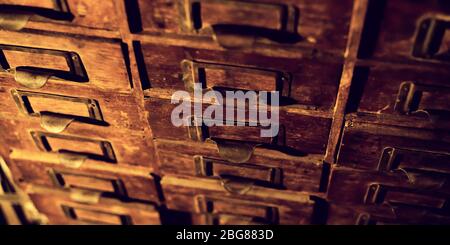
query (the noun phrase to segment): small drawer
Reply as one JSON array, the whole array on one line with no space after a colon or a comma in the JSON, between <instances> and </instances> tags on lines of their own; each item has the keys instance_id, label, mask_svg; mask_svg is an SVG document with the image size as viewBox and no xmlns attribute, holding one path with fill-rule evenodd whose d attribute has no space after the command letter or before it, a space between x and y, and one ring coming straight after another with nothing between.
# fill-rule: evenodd
<instances>
[{"instance_id":1,"label":"small drawer","mask_svg":"<svg viewBox=\"0 0 450 245\"><path fill-rule=\"evenodd\" d=\"M127 9L131 32L155 33L175 33L183 35L213 37L217 44L226 48L249 48L256 42L283 44L301 44L316 47L320 49L333 49L342 52L346 43L353 2L346 0L338 3L328 0L324 1L298 0L272 1L265 0L251 1L193 0L150 1L138 0L127 2Z\"/></svg>"},{"instance_id":2,"label":"small drawer","mask_svg":"<svg viewBox=\"0 0 450 245\"><path fill-rule=\"evenodd\" d=\"M79 124L75 127L70 127L62 133L53 133L42 131L39 122L33 121L23 121L8 119L0 119L0 132L3 136L0 141L8 149L19 149L29 151L33 151L48 152L57 154L61 164L70 166L79 165L88 160L93 160L102 161L111 165L119 165L126 164L147 167L152 166L154 153L147 149L153 149L152 142L148 140L141 132L135 132L127 130L115 130L115 134L111 134L111 129L107 127L100 127L87 124Z\"/></svg>"},{"instance_id":3,"label":"small drawer","mask_svg":"<svg viewBox=\"0 0 450 245\"><path fill-rule=\"evenodd\" d=\"M310 155L302 157L293 157L274 151L263 149L257 149L247 163L238 163L222 160L215 144L201 143L195 143L157 139L155 143L159 168L164 175L176 174L181 175L195 176L214 179L220 179L224 181L232 179L239 179L243 181L247 181L259 186L276 189L285 189L297 191L319 191L320 183L322 177L323 163L322 165L323 155Z\"/></svg>"},{"instance_id":4,"label":"small drawer","mask_svg":"<svg viewBox=\"0 0 450 245\"><path fill-rule=\"evenodd\" d=\"M259 121L256 126L251 126L248 121L228 121L224 122L224 126L213 126L208 127L207 124L202 124L183 113L175 114L175 117L183 117L191 126L183 126L177 127L172 124L171 119L172 114L177 105L171 104L169 100L150 98L145 99L146 110L149 111L149 122L153 132L153 137L177 140L189 140L197 142L215 142L217 146L222 159L233 162L247 162L250 158L254 151L258 147L275 149L292 155L301 156L307 154L323 154L327 143L331 120L327 118L317 117L288 112L280 110L279 115L279 121L272 124L272 128L263 126ZM262 130L274 130L278 127L278 134L268 137L261 137ZM204 103L203 111L209 106ZM233 126L225 126L226 124L231 122ZM227 110L236 110L233 108L227 108ZM194 103L191 108L194 108Z\"/></svg>"},{"instance_id":5,"label":"small drawer","mask_svg":"<svg viewBox=\"0 0 450 245\"><path fill-rule=\"evenodd\" d=\"M429 128L447 128L450 121L450 86L447 84L450 77L449 69L441 65L426 66L404 65L395 65L384 63L361 64L355 69L354 87L353 92L355 101L352 101L350 111L356 111L360 113L375 113L390 117L395 117L405 121L417 122L417 124L429 124ZM356 101L357 97L361 100Z\"/></svg>"},{"instance_id":6,"label":"small drawer","mask_svg":"<svg viewBox=\"0 0 450 245\"><path fill-rule=\"evenodd\" d=\"M435 0L430 1L426 0L412 0L386 1L370 0L363 33L359 55L360 58L368 58L385 59L395 61L418 60L428 62L444 62L448 63L450 60L449 52L450 32L450 6L448 2Z\"/></svg>"},{"instance_id":7,"label":"small drawer","mask_svg":"<svg viewBox=\"0 0 450 245\"><path fill-rule=\"evenodd\" d=\"M98 193L103 197L107 197L125 201L142 201L158 203L159 201L158 194L155 182L151 175L150 176L147 171L139 170L127 174L127 167L115 166L114 169L108 168L107 164L97 161L89 160L78 166L66 166L59 163L57 155L47 153L42 156L35 157L41 153L23 151L14 149L10 156L11 163L14 167L13 175L17 183L28 183L66 190L84 190Z\"/></svg>"},{"instance_id":8,"label":"small drawer","mask_svg":"<svg viewBox=\"0 0 450 245\"><path fill-rule=\"evenodd\" d=\"M376 205L380 206L385 205L402 208L406 206L410 206L426 210L430 210L440 213L445 213L449 211L448 201L450 197L449 185L450 175L433 172L420 172L407 169L400 169L397 171L385 173L375 172L366 172L343 168L336 168L332 170L328 192L328 199L334 203L347 203L359 205Z\"/></svg>"},{"instance_id":9,"label":"small drawer","mask_svg":"<svg viewBox=\"0 0 450 245\"><path fill-rule=\"evenodd\" d=\"M254 187L244 192L239 193L226 191L220 182L221 181L198 178L189 178L168 176L164 176L161 183L165 196L167 207L170 209L210 215L217 217L209 220L213 224L220 224L220 216L232 219L230 223L235 224L308 224L313 223L313 211L315 204L306 193L268 190L263 188Z\"/></svg>"},{"instance_id":10,"label":"small drawer","mask_svg":"<svg viewBox=\"0 0 450 245\"><path fill-rule=\"evenodd\" d=\"M101 198L98 203L94 205L85 203L75 202L70 199L67 193L55 194L53 195L51 190L46 193L33 193L29 195L40 212L47 216L50 225L65 225L69 224L78 225L84 224L99 225L157 225L161 223L159 213L152 205L129 202L125 203L109 198Z\"/></svg>"},{"instance_id":11,"label":"small drawer","mask_svg":"<svg viewBox=\"0 0 450 245\"><path fill-rule=\"evenodd\" d=\"M110 142L106 141L79 137L75 136L71 136L49 133L36 131L32 131L31 135L37 147L42 151L51 152L66 153L70 153L86 157L90 159L99 160L107 162L116 163L117 161L114 151Z\"/></svg>"},{"instance_id":12,"label":"small drawer","mask_svg":"<svg viewBox=\"0 0 450 245\"><path fill-rule=\"evenodd\" d=\"M72 91L53 86L49 86L49 93L32 90L15 89L11 83L11 79L4 77L0 77L0 84L2 81L5 87L0 88L0 114L6 118L12 118L27 121L39 121L42 129L54 133L59 133L81 125L90 125L105 128L115 128L121 130L126 129L139 131L143 130L145 122L136 111L136 102L134 97L130 95L110 92L106 92L83 90Z\"/></svg>"},{"instance_id":13,"label":"small drawer","mask_svg":"<svg viewBox=\"0 0 450 245\"><path fill-rule=\"evenodd\" d=\"M414 129L407 127L391 126L387 125L373 124L370 121L360 117L352 117L346 123L344 130L342 142L339 152L338 160L338 164L354 168L387 172L397 169L415 169L421 171L432 171L442 173L449 173L450 155L450 136L448 130L436 130Z\"/></svg>"},{"instance_id":14,"label":"small drawer","mask_svg":"<svg viewBox=\"0 0 450 245\"><path fill-rule=\"evenodd\" d=\"M334 107L338 86L342 72L342 60L337 58L323 58L311 57L306 53L300 58L276 58L260 55L244 53L210 50L176 46L156 45L148 43L135 43L134 47L137 59L142 67L141 77L144 89L154 89L183 90L193 93L194 84L201 84L204 91L215 90L225 94L225 91L266 91L270 92L275 91L279 92L281 106L288 106L322 112L329 111ZM151 72L158 69L158 73Z\"/></svg>"},{"instance_id":15,"label":"small drawer","mask_svg":"<svg viewBox=\"0 0 450 245\"><path fill-rule=\"evenodd\" d=\"M129 57L125 55L127 53L125 45L118 40L112 39L86 37L82 38L69 36L62 36L55 34L42 35L37 33L15 32L11 32L0 30L0 74L10 74L16 81L19 85L31 88L44 88L53 82L63 86L95 88L120 92L129 92L131 89L127 68L127 64Z\"/></svg>"},{"instance_id":16,"label":"small drawer","mask_svg":"<svg viewBox=\"0 0 450 245\"><path fill-rule=\"evenodd\" d=\"M450 217L438 212L431 210L426 210L409 206L396 207L366 206L348 206L330 205L328 212L328 217L327 224L332 225L409 225L442 225L450 223Z\"/></svg>"},{"instance_id":17,"label":"small drawer","mask_svg":"<svg viewBox=\"0 0 450 245\"><path fill-rule=\"evenodd\" d=\"M33 0L29 1L15 0L2 0L0 3L0 25L1 29L18 30L25 28L42 29L54 31L58 31L58 29L50 29L51 26L46 26L45 23L55 23L66 26L110 30L118 30L118 25L116 17L113 13L115 12L114 1L110 0L103 1L101 5L88 0Z\"/></svg>"}]
</instances>

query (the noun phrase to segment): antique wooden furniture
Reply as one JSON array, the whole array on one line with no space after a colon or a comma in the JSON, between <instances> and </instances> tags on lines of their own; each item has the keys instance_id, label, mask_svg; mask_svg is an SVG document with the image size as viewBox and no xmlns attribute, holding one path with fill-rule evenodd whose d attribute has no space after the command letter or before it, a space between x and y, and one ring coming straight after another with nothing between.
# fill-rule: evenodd
<instances>
[{"instance_id":1,"label":"antique wooden furniture","mask_svg":"<svg viewBox=\"0 0 450 245\"><path fill-rule=\"evenodd\" d=\"M262 224L450 224L450 205L450 2L438 0L104 0L0 0L0 154L2 161L0 200L0 223L23 224ZM251 127L249 120L235 121L243 126L209 126L199 123L196 116L185 118L192 126L174 126L171 121L171 113L177 105L170 100L174 92L182 90L193 96L194 85L199 83L203 91L276 91L280 93L278 134L272 137L260 137L260 127ZM204 110L214 102L204 99L199 101L192 97L188 104ZM226 110L236 111L234 105L224 103ZM256 109L247 106L246 114Z\"/></svg>"}]
</instances>

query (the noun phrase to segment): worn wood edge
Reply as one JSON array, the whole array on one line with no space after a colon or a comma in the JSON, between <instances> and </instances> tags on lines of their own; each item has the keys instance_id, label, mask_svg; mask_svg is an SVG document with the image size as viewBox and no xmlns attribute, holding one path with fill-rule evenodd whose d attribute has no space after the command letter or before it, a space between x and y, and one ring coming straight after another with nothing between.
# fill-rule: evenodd
<instances>
[{"instance_id":1,"label":"worn wood edge","mask_svg":"<svg viewBox=\"0 0 450 245\"><path fill-rule=\"evenodd\" d=\"M357 57L357 53L359 48L366 15L368 6L369 0L355 0L353 8L349 37L345 54L345 62L339 88L333 115L333 119L328 143L325 157L325 161L331 164L335 164L343 127L344 123L345 112L349 96L351 83L352 82L353 74Z\"/></svg>"},{"instance_id":2,"label":"worn wood edge","mask_svg":"<svg viewBox=\"0 0 450 245\"><path fill-rule=\"evenodd\" d=\"M92 170L107 171L113 173L119 174L123 174L142 177L151 178L150 173L154 169L144 167L134 166L123 164L108 164L98 160L87 159L79 169L86 171ZM12 149L10 156L11 161L18 160L23 160L42 163L47 165L54 166L62 166L59 161L59 157L57 153L39 152L33 152L24 150L16 149Z\"/></svg>"},{"instance_id":3,"label":"worn wood edge","mask_svg":"<svg viewBox=\"0 0 450 245\"><path fill-rule=\"evenodd\" d=\"M303 192L290 191L286 190L272 190L267 188L255 186L244 195L251 196L264 199L276 199L295 202L305 204L312 204L315 202L310 199L312 195L313 196L322 198L325 196L321 193ZM222 186L220 180L197 178L194 177L189 179L181 176L169 175L165 175L161 181L161 186L179 186L189 188L223 192L225 191Z\"/></svg>"}]
</instances>

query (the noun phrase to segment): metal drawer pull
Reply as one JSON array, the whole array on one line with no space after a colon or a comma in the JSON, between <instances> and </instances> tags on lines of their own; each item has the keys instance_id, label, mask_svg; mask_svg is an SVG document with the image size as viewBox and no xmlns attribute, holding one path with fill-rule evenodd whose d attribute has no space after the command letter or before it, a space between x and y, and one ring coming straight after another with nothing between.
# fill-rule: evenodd
<instances>
[{"instance_id":1,"label":"metal drawer pull","mask_svg":"<svg viewBox=\"0 0 450 245\"><path fill-rule=\"evenodd\" d=\"M76 202L90 204L95 204L99 203L99 202L101 194L102 193L90 191L77 189L71 189L70 194L70 199Z\"/></svg>"},{"instance_id":2,"label":"metal drawer pull","mask_svg":"<svg viewBox=\"0 0 450 245\"><path fill-rule=\"evenodd\" d=\"M255 182L251 181L245 181L241 179L240 179L221 178L221 184L224 189L231 194L240 195L244 195L248 193L253 187Z\"/></svg>"},{"instance_id":3,"label":"metal drawer pull","mask_svg":"<svg viewBox=\"0 0 450 245\"><path fill-rule=\"evenodd\" d=\"M71 168L77 169L81 167L87 159L88 158L87 156L75 153L67 152L59 152L58 155L58 157L60 164L66 167Z\"/></svg>"},{"instance_id":4,"label":"metal drawer pull","mask_svg":"<svg viewBox=\"0 0 450 245\"><path fill-rule=\"evenodd\" d=\"M269 184L271 186L277 186L281 185L282 171L278 168L267 167L254 164L233 163L221 160L214 159L196 155L198 156L194 156L195 170L197 176L208 177L217 177L222 178L227 176L235 178L254 180L254 185L258 185L260 183L265 185Z\"/></svg>"},{"instance_id":5,"label":"metal drawer pull","mask_svg":"<svg viewBox=\"0 0 450 245\"><path fill-rule=\"evenodd\" d=\"M30 19L35 18L46 18L56 20L63 20L70 21L75 17L70 13L66 0L45 0L41 2L48 1L52 8L39 7L16 5L0 4L0 29L3 29L15 31L20 31L26 26ZM44 2L40 4L45 5Z\"/></svg>"},{"instance_id":6,"label":"metal drawer pull","mask_svg":"<svg viewBox=\"0 0 450 245\"><path fill-rule=\"evenodd\" d=\"M427 16L423 17L418 26L418 28L412 54L416 57L427 59L434 59L439 60L450 61L450 50L442 50L442 44L445 42L450 42L446 33L450 31L450 16L440 15L435 15L431 16Z\"/></svg>"},{"instance_id":7,"label":"metal drawer pull","mask_svg":"<svg viewBox=\"0 0 450 245\"><path fill-rule=\"evenodd\" d=\"M188 60L183 60L181 63L181 68L183 72L183 80L187 91L194 92L194 84L201 83L204 88L211 89L218 87L223 88L239 90L243 89L255 91L280 91L280 96L289 97L291 82L291 75L285 72L241 66L204 62L200 62ZM239 82L239 84L245 84L245 87L234 88L227 85L228 80L232 80L232 82Z\"/></svg>"},{"instance_id":8,"label":"metal drawer pull","mask_svg":"<svg viewBox=\"0 0 450 245\"><path fill-rule=\"evenodd\" d=\"M52 75L53 74L42 72L32 72L24 70L22 70L19 68L14 68L8 71L13 74L14 74L15 81L21 85L28 88L37 89L42 88L48 81Z\"/></svg>"},{"instance_id":9,"label":"metal drawer pull","mask_svg":"<svg viewBox=\"0 0 450 245\"><path fill-rule=\"evenodd\" d=\"M210 224L218 223L217 222L219 218L224 215L234 219L240 223L242 222L252 224L279 224L279 207L267 206L260 204L256 204L250 201L246 201L232 198L216 197L199 195L194 198L197 203L198 213L202 214L213 215L217 219L209 219Z\"/></svg>"},{"instance_id":10,"label":"metal drawer pull","mask_svg":"<svg viewBox=\"0 0 450 245\"><path fill-rule=\"evenodd\" d=\"M62 165L66 164L67 165L76 166L82 164L86 159L90 159L108 162L109 163L116 163L117 161L113 148L110 142L106 141L80 137L65 135L36 131L30 132L30 133L36 145L41 151L63 153L69 153L72 155L63 155L60 158Z\"/></svg>"},{"instance_id":11,"label":"metal drawer pull","mask_svg":"<svg viewBox=\"0 0 450 245\"><path fill-rule=\"evenodd\" d=\"M219 46L228 49L234 49L249 48L253 46L256 40L261 37L274 41L282 43L289 42L296 42L300 40L297 30L299 11L295 6L282 4L261 3L233 0L234 1L211 0L179 0L179 12L181 26L181 30L188 33L199 34L210 34ZM261 16L264 16L265 20L263 22Z\"/></svg>"},{"instance_id":12,"label":"metal drawer pull","mask_svg":"<svg viewBox=\"0 0 450 245\"><path fill-rule=\"evenodd\" d=\"M87 73L82 62L81 58L77 53L68 51L19 46L9 45L4 45L0 44L0 71L6 72L14 75L14 78L17 83L28 88L37 89L46 85L50 78L80 83L84 83L89 81ZM45 65L43 68L35 65Z\"/></svg>"},{"instance_id":13,"label":"metal drawer pull","mask_svg":"<svg viewBox=\"0 0 450 245\"><path fill-rule=\"evenodd\" d=\"M406 171L407 170L415 170L423 172L435 172L439 173L450 174L450 153L429 151L425 150L415 149L407 149L392 147L387 147L383 149L380 157L378 165L378 171L383 172L390 172L402 169Z\"/></svg>"},{"instance_id":14,"label":"metal drawer pull","mask_svg":"<svg viewBox=\"0 0 450 245\"><path fill-rule=\"evenodd\" d=\"M398 113L402 115L422 116L433 121L439 120L440 114L448 115L448 111L436 110L431 109L433 108L425 108L423 109L419 108L421 101L422 93L426 92L431 93L446 93L450 94L450 87L437 86L423 85L419 84L410 81L401 83L397 96L395 103L394 110Z\"/></svg>"},{"instance_id":15,"label":"metal drawer pull","mask_svg":"<svg viewBox=\"0 0 450 245\"><path fill-rule=\"evenodd\" d=\"M40 118L40 124L43 129L53 133L61 133L74 121L102 126L106 126L108 125L103 119L98 102L92 99L66 96L51 94L32 92L20 90L12 90L11 93L20 111L26 115ZM71 111L68 110L69 107Z\"/></svg>"},{"instance_id":16,"label":"metal drawer pull","mask_svg":"<svg viewBox=\"0 0 450 245\"><path fill-rule=\"evenodd\" d=\"M234 163L243 163L247 162L251 158L256 147L264 145L275 145L283 133L281 131L277 136L270 138L266 138L260 142L250 142L231 139L226 139L215 137L210 133L210 129L205 125L199 125L198 120L195 119L195 115L190 118L187 118L187 120L191 120L191 123L187 125L194 125L188 127L188 136L191 140L205 142L215 143L217 146L219 155L223 160L228 161ZM247 127L240 127L245 129Z\"/></svg>"}]
</instances>

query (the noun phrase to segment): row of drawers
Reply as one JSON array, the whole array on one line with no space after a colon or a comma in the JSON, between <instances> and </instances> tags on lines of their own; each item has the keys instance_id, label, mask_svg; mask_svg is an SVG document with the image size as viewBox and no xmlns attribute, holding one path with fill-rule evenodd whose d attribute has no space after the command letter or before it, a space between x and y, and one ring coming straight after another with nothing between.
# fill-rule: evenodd
<instances>
[{"instance_id":1,"label":"row of drawers","mask_svg":"<svg viewBox=\"0 0 450 245\"><path fill-rule=\"evenodd\" d=\"M167 94L182 89L192 90L193 83L202 83L205 89L225 88L231 90L279 91L281 96L280 106L289 110L305 110L328 118L334 105L342 69L342 60L316 57L286 58L272 58L255 54L192 48L180 46L168 46L137 42L133 47L139 69L143 87L150 96L161 94L160 90L168 90ZM90 40L72 39L67 37L5 32L1 39L3 62L2 86L14 86L14 80L20 87L35 89L43 87L44 91L70 92L88 90L129 93L133 87L127 66L130 58L126 49L120 42L94 39ZM434 124L444 126L448 118L448 108L445 102L450 90L446 82L450 75L446 65L421 66L413 65L395 65L367 60L361 60L355 69L353 93L355 98L361 100L351 103L357 111L393 115L402 115L415 118L432 120ZM92 99L92 93L84 92L86 99ZM77 57L73 63L72 57Z\"/></svg>"},{"instance_id":2,"label":"row of drawers","mask_svg":"<svg viewBox=\"0 0 450 245\"><path fill-rule=\"evenodd\" d=\"M4 28L15 29L30 28L45 29L55 31L68 29L45 25L45 23L57 23L61 26L69 26L117 31L123 22L127 22L131 32L156 35L165 34L180 34L184 36L212 36L219 45L226 48L248 48L257 43L306 46L324 50L333 50L342 55L345 48L352 11L353 1L348 0L337 3L331 0L319 1L301 0L271 1L267 0L253 1L184 0L126 1L105 1L101 4L84 0L54 0L37 1L3 0L0 3L5 11L1 14L0 25ZM422 0L418 1L404 0L394 2L370 0L368 10L362 44L359 53L360 58L388 58L396 60L427 59L442 61L448 61L448 20L449 8L448 4L438 0L428 1Z\"/></svg>"}]
</instances>

